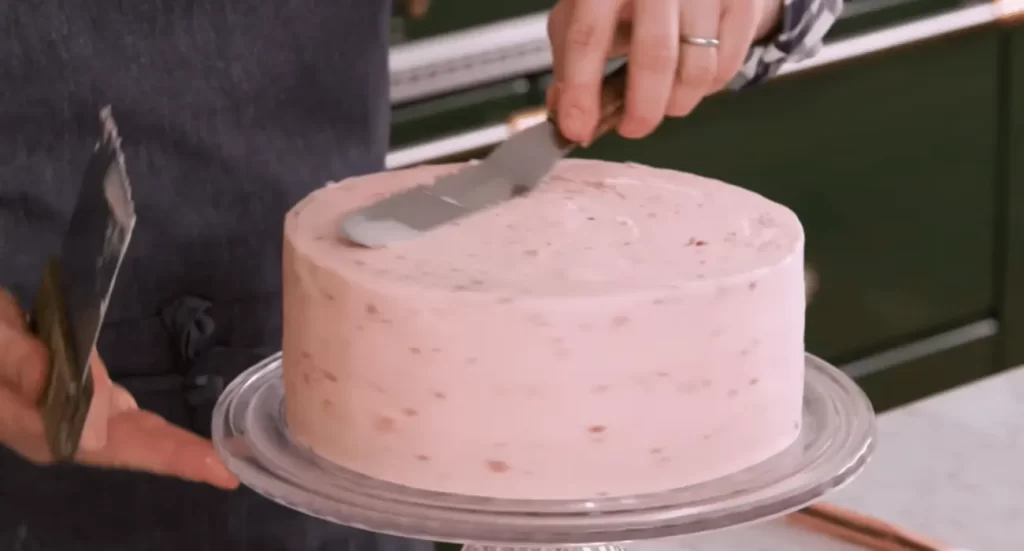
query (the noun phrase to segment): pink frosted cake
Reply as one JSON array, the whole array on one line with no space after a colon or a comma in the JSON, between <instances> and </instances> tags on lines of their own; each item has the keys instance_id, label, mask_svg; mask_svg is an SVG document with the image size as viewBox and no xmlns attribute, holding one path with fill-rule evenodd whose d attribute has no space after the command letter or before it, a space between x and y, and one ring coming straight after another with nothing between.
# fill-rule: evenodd
<instances>
[{"instance_id":1,"label":"pink frosted cake","mask_svg":"<svg viewBox=\"0 0 1024 551\"><path fill-rule=\"evenodd\" d=\"M294 437L321 456L353 470L394 483L443 492L513 498L583 498L655 492L718 478L762 461L792 443L800 429L804 367L804 319L803 232L797 217L788 209L749 191L702 177L637 165L565 160L535 193L389 248L370 250L347 244L336 237L341 215L399 190L433 179L459 166L423 167L351 179L314 192L287 215L284 257L284 370L287 420Z\"/></svg>"}]
</instances>

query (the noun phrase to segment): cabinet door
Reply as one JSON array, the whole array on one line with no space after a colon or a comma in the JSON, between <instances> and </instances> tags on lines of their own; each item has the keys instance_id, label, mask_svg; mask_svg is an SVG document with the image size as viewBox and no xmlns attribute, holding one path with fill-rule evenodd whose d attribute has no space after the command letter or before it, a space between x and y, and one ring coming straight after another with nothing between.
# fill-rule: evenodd
<instances>
[{"instance_id":1,"label":"cabinet door","mask_svg":"<svg viewBox=\"0 0 1024 551\"><path fill-rule=\"evenodd\" d=\"M1005 84L999 103L1006 112L1002 120L1001 135L1004 141L1001 153L1005 169L1003 173L1003 191L1005 199L1001 201L1005 235L1003 246L1005 271L1002 275L1002 290L1001 319L1004 332L1000 363L1003 368L1024 364L1024 14L1014 26L1008 28L1004 38L1003 65Z\"/></svg>"},{"instance_id":2,"label":"cabinet door","mask_svg":"<svg viewBox=\"0 0 1024 551\"><path fill-rule=\"evenodd\" d=\"M850 40L832 41L815 61L825 65L777 79L758 90L710 97L691 117L667 122L653 137L637 143L608 137L580 155L639 162L709 175L758 191L793 208L803 219L808 235L807 259L821 286L809 311L808 347L839 363L994 314L994 272L998 160L999 96L1005 66L1000 57L1002 39L989 4L934 13L954 0L897 0L884 10L866 10L841 22L835 33ZM545 74L535 74L405 105L396 111L395 148L388 157L389 168L478 156L512 132L504 118L514 105L539 105ZM887 46L934 34L932 40L873 53L879 41ZM526 92L497 93L516 80L537 85ZM865 29L866 18L879 27Z\"/></svg>"},{"instance_id":3,"label":"cabinet door","mask_svg":"<svg viewBox=\"0 0 1024 551\"><path fill-rule=\"evenodd\" d=\"M584 156L668 167L714 177L757 191L796 210L807 233L807 263L816 274L820 287L808 313L807 340L810 351L841 361L986 315L993 310L994 218L999 34L987 28L779 79L755 91L713 97L688 118L666 122L652 138L638 143L611 137L580 153Z\"/></svg>"}]
</instances>

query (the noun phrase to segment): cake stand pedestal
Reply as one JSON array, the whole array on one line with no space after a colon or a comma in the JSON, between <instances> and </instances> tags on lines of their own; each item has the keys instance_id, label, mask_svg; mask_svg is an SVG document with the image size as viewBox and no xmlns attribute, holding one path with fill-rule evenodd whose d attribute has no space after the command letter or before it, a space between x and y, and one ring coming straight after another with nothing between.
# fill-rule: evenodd
<instances>
[{"instance_id":1,"label":"cake stand pedestal","mask_svg":"<svg viewBox=\"0 0 1024 551\"><path fill-rule=\"evenodd\" d=\"M748 469L701 484L642 495L584 500L510 500L423 491L370 478L323 460L290 438L284 419L280 353L250 368L224 391L213 413L213 441L219 455L244 484L278 503L322 519L367 530L427 540L462 542L466 551L551 551L565 549L600 551L622 551L617 543L693 535L769 519L799 509L850 481L863 468L874 448L875 422L871 404L856 384L840 371L814 356L807 355L803 423L798 439L784 451Z\"/></svg>"}]
</instances>

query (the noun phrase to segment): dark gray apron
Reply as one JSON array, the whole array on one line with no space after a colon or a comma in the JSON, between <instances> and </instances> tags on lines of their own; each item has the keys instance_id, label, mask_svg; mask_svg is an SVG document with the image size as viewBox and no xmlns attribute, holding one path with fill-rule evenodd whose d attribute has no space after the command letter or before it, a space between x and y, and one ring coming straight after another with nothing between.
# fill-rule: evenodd
<instances>
[{"instance_id":1,"label":"dark gray apron","mask_svg":"<svg viewBox=\"0 0 1024 551\"><path fill-rule=\"evenodd\" d=\"M280 254L283 217L290 206L328 180L380 170L386 150L389 106L386 61L389 3L382 0L141 0L127 1L14 0L0 4L0 284L12 289L25 307L32 301L43 260L57 250L87 158L97 134L96 115L101 106L111 103L122 133L139 219L99 347L115 380L131 390L141 405L199 433L208 433L212 407L222 387L246 367L280 347ZM383 537L328 524L287 510L244 489L232 493L143 474L69 466L38 468L0 447L0 549L7 551L184 551L314 551L431 549L429 544Z\"/></svg>"}]
</instances>

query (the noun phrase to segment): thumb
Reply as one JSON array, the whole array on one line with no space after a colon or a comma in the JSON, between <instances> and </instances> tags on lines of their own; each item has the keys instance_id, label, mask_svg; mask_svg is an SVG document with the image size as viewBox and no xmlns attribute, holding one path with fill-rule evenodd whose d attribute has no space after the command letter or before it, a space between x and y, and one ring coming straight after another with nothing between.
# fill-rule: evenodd
<instances>
[{"instance_id":1,"label":"thumb","mask_svg":"<svg viewBox=\"0 0 1024 551\"><path fill-rule=\"evenodd\" d=\"M109 419L111 415L112 395L112 384L105 366L94 349L90 359L90 366L93 382L93 394L79 445L82 450L88 452L101 450L106 444Z\"/></svg>"},{"instance_id":2,"label":"thumb","mask_svg":"<svg viewBox=\"0 0 1024 551\"><path fill-rule=\"evenodd\" d=\"M545 105L549 113L553 111L558 106L559 90L559 85L556 80L552 82L546 90Z\"/></svg>"},{"instance_id":3,"label":"thumb","mask_svg":"<svg viewBox=\"0 0 1024 551\"><path fill-rule=\"evenodd\" d=\"M552 54L552 64L553 82L558 83L561 79L563 72L563 61L564 41L566 30L574 8L574 0L560 0L548 14L547 30Z\"/></svg>"},{"instance_id":4,"label":"thumb","mask_svg":"<svg viewBox=\"0 0 1024 551\"><path fill-rule=\"evenodd\" d=\"M0 383L0 446L6 446L32 461L42 463L50 460L50 453L45 440L43 423L33 403L28 401L4 385Z\"/></svg>"}]
</instances>

